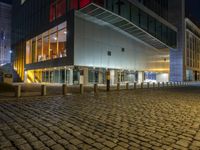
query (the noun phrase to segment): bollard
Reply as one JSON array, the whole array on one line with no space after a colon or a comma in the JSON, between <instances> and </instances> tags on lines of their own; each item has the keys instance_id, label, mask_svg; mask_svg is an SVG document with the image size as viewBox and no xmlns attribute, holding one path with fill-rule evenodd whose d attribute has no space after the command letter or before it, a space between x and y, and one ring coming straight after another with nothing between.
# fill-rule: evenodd
<instances>
[{"instance_id":1,"label":"bollard","mask_svg":"<svg viewBox=\"0 0 200 150\"><path fill-rule=\"evenodd\" d=\"M95 83L94 86L94 93L97 93L98 91L98 84Z\"/></svg>"},{"instance_id":2,"label":"bollard","mask_svg":"<svg viewBox=\"0 0 200 150\"><path fill-rule=\"evenodd\" d=\"M80 94L83 94L84 93L84 89L83 84L80 84Z\"/></svg>"},{"instance_id":3,"label":"bollard","mask_svg":"<svg viewBox=\"0 0 200 150\"><path fill-rule=\"evenodd\" d=\"M17 97L17 98L21 97L21 85L17 85L16 87L15 85L15 97Z\"/></svg>"},{"instance_id":4,"label":"bollard","mask_svg":"<svg viewBox=\"0 0 200 150\"><path fill-rule=\"evenodd\" d=\"M134 89L137 89L137 84L138 83L134 82Z\"/></svg>"},{"instance_id":5,"label":"bollard","mask_svg":"<svg viewBox=\"0 0 200 150\"><path fill-rule=\"evenodd\" d=\"M147 88L150 88L150 85L148 81L147 86Z\"/></svg>"},{"instance_id":6,"label":"bollard","mask_svg":"<svg viewBox=\"0 0 200 150\"><path fill-rule=\"evenodd\" d=\"M164 88L165 87L165 83L163 81L162 83L162 87Z\"/></svg>"},{"instance_id":7,"label":"bollard","mask_svg":"<svg viewBox=\"0 0 200 150\"><path fill-rule=\"evenodd\" d=\"M141 82L141 89L143 89L143 82Z\"/></svg>"},{"instance_id":8,"label":"bollard","mask_svg":"<svg viewBox=\"0 0 200 150\"><path fill-rule=\"evenodd\" d=\"M41 85L41 96L46 96L46 85Z\"/></svg>"},{"instance_id":9,"label":"bollard","mask_svg":"<svg viewBox=\"0 0 200 150\"><path fill-rule=\"evenodd\" d=\"M62 91L63 95L66 95L67 93L67 84L63 84L62 87Z\"/></svg>"},{"instance_id":10,"label":"bollard","mask_svg":"<svg viewBox=\"0 0 200 150\"><path fill-rule=\"evenodd\" d=\"M153 88L155 88L155 82L153 82Z\"/></svg>"},{"instance_id":11,"label":"bollard","mask_svg":"<svg viewBox=\"0 0 200 150\"><path fill-rule=\"evenodd\" d=\"M172 81L171 83L170 81L170 87L174 86L173 85Z\"/></svg>"},{"instance_id":12,"label":"bollard","mask_svg":"<svg viewBox=\"0 0 200 150\"><path fill-rule=\"evenodd\" d=\"M158 88L160 88L160 82L158 82Z\"/></svg>"},{"instance_id":13,"label":"bollard","mask_svg":"<svg viewBox=\"0 0 200 150\"><path fill-rule=\"evenodd\" d=\"M130 89L129 88L129 83L126 83L126 90Z\"/></svg>"},{"instance_id":14,"label":"bollard","mask_svg":"<svg viewBox=\"0 0 200 150\"><path fill-rule=\"evenodd\" d=\"M169 82L166 82L166 86L169 87Z\"/></svg>"},{"instance_id":15,"label":"bollard","mask_svg":"<svg viewBox=\"0 0 200 150\"><path fill-rule=\"evenodd\" d=\"M176 87L176 82L174 82L174 87Z\"/></svg>"},{"instance_id":16,"label":"bollard","mask_svg":"<svg viewBox=\"0 0 200 150\"><path fill-rule=\"evenodd\" d=\"M117 83L117 91L121 90L120 89L120 83Z\"/></svg>"}]
</instances>

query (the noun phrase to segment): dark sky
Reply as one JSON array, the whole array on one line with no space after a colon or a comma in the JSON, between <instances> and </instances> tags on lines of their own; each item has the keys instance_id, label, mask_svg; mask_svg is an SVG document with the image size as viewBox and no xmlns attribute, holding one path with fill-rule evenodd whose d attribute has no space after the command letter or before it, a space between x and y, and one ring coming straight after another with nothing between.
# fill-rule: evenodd
<instances>
[{"instance_id":1,"label":"dark sky","mask_svg":"<svg viewBox=\"0 0 200 150\"><path fill-rule=\"evenodd\" d=\"M188 8L190 13L191 13L191 15L197 19L199 23L200 21L200 0L187 0L186 3L186 8Z\"/></svg>"},{"instance_id":2,"label":"dark sky","mask_svg":"<svg viewBox=\"0 0 200 150\"><path fill-rule=\"evenodd\" d=\"M2 2L10 4L12 3L12 0L0 0L0 2Z\"/></svg>"}]
</instances>

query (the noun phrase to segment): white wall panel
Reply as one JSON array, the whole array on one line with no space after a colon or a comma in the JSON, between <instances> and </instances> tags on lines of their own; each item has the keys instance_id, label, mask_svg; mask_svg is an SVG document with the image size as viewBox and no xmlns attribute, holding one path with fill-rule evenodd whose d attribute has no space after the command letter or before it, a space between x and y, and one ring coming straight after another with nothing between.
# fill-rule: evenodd
<instances>
[{"instance_id":1,"label":"white wall panel","mask_svg":"<svg viewBox=\"0 0 200 150\"><path fill-rule=\"evenodd\" d=\"M151 47L144 44L144 43L140 42L105 25L99 25L89 21L87 21L77 16L76 15L75 22L75 35L74 58L74 65L82 66L86 66L106 68L111 68L137 70L139 71L160 69L161 68L167 70L169 69L169 62L165 62L161 59L165 56ZM106 52L111 51L112 55L108 56ZM126 49L122 52L122 48ZM163 61L161 64L160 61Z\"/></svg>"}]
</instances>

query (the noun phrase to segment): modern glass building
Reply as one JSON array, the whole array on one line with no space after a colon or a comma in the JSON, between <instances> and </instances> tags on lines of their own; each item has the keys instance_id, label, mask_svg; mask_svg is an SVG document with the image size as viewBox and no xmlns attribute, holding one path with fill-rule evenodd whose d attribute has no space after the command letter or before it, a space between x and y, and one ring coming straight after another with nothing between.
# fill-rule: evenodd
<instances>
[{"instance_id":1,"label":"modern glass building","mask_svg":"<svg viewBox=\"0 0 200 150\"><path fill-rule=\"evenodd\" d=\"M135 0L131 1L127 0L37 0L25 0L27 1L14 0L13 11L13 32L12 47L14 51L12 58L14 64L14 68L25 82L48 83L59 83L78 84L82 81L84 84L97 83L102 84L106 83L106 72L110 71L111 81L111 85L120 82L125 82L162 81L179 81L183 79L182 74L175 74L171 73L170 64L172 52L177 53L180 44L179 39L179 30L176 25L172 20L171 11L169 11L172 7L168 0ZM172 62L176 61L172 59Z\"/></svg>"}]
</instances>

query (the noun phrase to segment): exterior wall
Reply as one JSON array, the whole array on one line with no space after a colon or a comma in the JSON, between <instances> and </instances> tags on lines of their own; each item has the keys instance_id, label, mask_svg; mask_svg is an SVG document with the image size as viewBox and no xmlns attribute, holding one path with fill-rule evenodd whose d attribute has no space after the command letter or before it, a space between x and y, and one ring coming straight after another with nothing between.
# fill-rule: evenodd
<instances>
[{"instance_id":1,"label":"exterior wall","mask_svg":"<svg viewBox=\"0 0 200 150\"><path fill-rule=\"evenodd\" d=\"M185 41L186 39L185 46L185 57L186 75L186 80L189 81L199 80L200 78L200 29L192 22L187 18L185 19L186 25L186 34Z\"/></svg>"},{"instance_id":2,"label":"exterior wall","mask_svg":"<svg viewBox=\"0 0 200 150\"><path fill-rule=\"evenodd\" d=\"M12 9L11 5L9 5L5 3L0 2L0 65L7 64L5 63L10 63L10 58L11 56L10 57L11 43L11 13Z\"/></svg>"},{"instance_id":3,"label":"exterior wall","mask_svg":"<svg viewBox=\"0 0 200 150\"><path fill-rule=\"evenodd\" d=\"M164 50L164 52L160 52L157 50L141 42L115 30L110 28L109 26L99 25L95 23L87 21L77 16L75 18L75 35L74 44L75 42L74 49L74 65L79 66L84 66L104 68L127 69L141 71L147 70L150 71L162 71L169 72L169 62L168 57L169 55L168 50ZM110 52L111 56L108 56Z\"/></svg>"}]
</instances>

